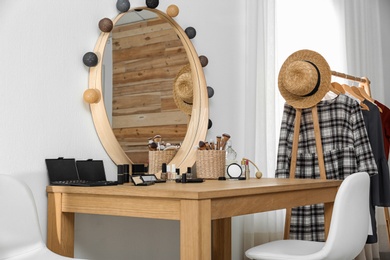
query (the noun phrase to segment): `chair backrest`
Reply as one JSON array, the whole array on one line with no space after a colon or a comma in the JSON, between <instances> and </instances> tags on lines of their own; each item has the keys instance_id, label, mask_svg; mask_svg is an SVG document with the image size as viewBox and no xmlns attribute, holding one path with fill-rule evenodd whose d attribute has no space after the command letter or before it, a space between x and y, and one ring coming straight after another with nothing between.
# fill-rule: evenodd
<instances>
[{"instance_id":1,"label":"chair backrest","mask_svg":"<svg viewBox=\"0 0 390 260\"><path fill-rule=\"evenodd\" d=\"M359 172L348 176L342 183L337 193L333 209L331 224L328 237L324 247L321 251L327 257L324 259L354 259L361 251L366 243L369 227L369 194L370 180L368 174L365 172Z\"/></svg>"},{"instance_id":2,"label":"chair backrest","mask_svg":"<svg viewBox=\"0 0 390 260\"><path fill-rule=\"evenodd\" d=\"M0 259L4 259L10 257L39 248L45 247L40 229L35 201L32 193L29 187L24 183L9 175L0 175Z\"/></svg>"}]
</instances>

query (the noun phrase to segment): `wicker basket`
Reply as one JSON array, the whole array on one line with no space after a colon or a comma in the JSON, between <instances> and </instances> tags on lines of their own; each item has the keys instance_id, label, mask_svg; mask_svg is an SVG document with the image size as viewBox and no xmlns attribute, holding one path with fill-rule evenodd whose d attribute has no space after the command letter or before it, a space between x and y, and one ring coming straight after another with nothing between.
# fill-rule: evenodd
<instances>
[{"instance_id":1,"label":"wicker basket","mask_svg":"<svg viewBox=\"0 0 390 260\"><path fill-rule=\"evenodd\" d=\"M154 174L160 172L162 169L162 164L164 163L168 164L174 157L176 155L177 151L176 149L167 149L169 150L159 151L149 151L149 170L148 170L150 174Z\"/></svg>"},{"instance_id":2,"label":"wicker basket","mask_svg":"<svg viewBox=\"0 0 390 260\"><path fill-rule=\"evenodd\" d=\"M198 150L197 153L196 167L197 177L207 179L217 179L221 177L225 176L225 171L226 151L224 150Z\"/></svg>"}]
</instances>

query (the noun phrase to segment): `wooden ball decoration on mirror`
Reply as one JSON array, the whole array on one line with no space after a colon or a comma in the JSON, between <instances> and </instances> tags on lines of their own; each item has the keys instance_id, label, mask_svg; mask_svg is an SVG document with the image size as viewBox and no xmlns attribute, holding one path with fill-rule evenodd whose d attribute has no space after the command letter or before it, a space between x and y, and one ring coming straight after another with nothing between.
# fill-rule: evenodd
<instances>
[{"instance_id":1,"label":"wooden ball decoration on mirror","mask_svg":"<svg viewBox=\"0 0 390 260\"><path fill-rule=\"evenodd\" d=\"M91 67L95 67L98 63L98 58L96 54L92 52L88 52L84 54L83 58L83 62L86 66Z\"/></svg>"},{"instance_id":2,"label":"wooden ball decoration on mirror","mask_svg":"<svg viewBox=\"0 0 390 260\"><path fill-rule=\"evenodd\" d=\"M111 19L107 18L104 18L100 20L98 25L100 30L103 32L111 32L111 31L113 28L113 23Z\"/></svg>"},{"instance_id":3,"label":"wooden ball decoration on mirror","mask_svg":"<svg viewBox=\"0 0 390 260\"><path fill-rule=\"evenodd\" d=\"M208 58L206 56L202 55L200 57L199 55L200 62L202 66L202 67L206 67L208 64Z\"/></svg>"},{"instance_id":4,"label":"wooden ball decoration on mirror","mask_svg":"<svg viewBox=\"0 0 390 260\"><path fill-rule=\"evenodd\" d=\"M208 86L207 87L208 98L209 98L213 97L214 93L214 89L212 87Z\"/></svg>"},{"instance_id":5,"label":"wooden ball decoration on mirror","mask_svg":"<svg viewBox=\"0 0 390 260\"><path fill-rule=\"evenodd\" d=\"M172 5L168 6L166 13L171 17L176 17L179 13L179 8L175 5Z\"/></svg>"},{"instance_id":6,"label":"wooden ball decoration on mirror","mask_svg":"<svg viewBox=\"0 0 390 260\"><path fill-rule=\"evenodd\" d=\"M84 92L83 97L84 101L90 104L97 103L99 102L101 98L101 94L99 90L97 89L88 89Z\"/></svg>"},{"instance_id":7,"label":"wooden ball decoration on mirror","mask_svg":"<svg viewBox=\"0 0 390 260\"><path fill-rule=\"evenodd\" d=\"M157 7L159 4L159 0L146 0L146 4L148 8L152 8L153 9L157 8Z\"/></svg>"},{"instance_id":8,"label":"wooden ball decoration on mirror","mask_svg":"<svg viewBox=\"0 0 390 260\"><path fill-rule=\"evenodd\" d=\"M127 0L117 0L116 7L118 11L123 12L123 13L128 11L130 8L130 2Z\"/></svg>"},{"instance_id":9,"label":"wooden ball decoration on mirror","mask_svg":"<svg viewBox=\"0 0 390 260\"><path fill-rule=\"evenodd\" d=\"M196 35L196 31L195 28L191 27L187 27L185 30L185 32L187 35L189 39L193 39Z\"/></svg>"}]
</instances>

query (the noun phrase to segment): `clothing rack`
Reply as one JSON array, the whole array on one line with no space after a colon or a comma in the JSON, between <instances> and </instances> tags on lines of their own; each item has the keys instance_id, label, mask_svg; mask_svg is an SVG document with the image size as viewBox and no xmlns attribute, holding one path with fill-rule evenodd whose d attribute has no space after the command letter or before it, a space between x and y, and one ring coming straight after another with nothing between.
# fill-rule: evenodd
<instances>
[{"instance_id":1,"label":"clothing rack","mask_svg":"<svg viewBox=\"0 0 390 260\"><path fill-rule=\"evenodd\" d=\"M368 78L364 77L358 77L334 71L331 71L331 74L334 76L343 78L363 83L361 85L369 96L372 97L371 92L370 85L370 81ZM388 207L384 207L384 212L387 231L388 241L390 245L390 216L389 209Z\"/></svg>"},{"instance_id":2,"label":"clothing rack","mask_svg":"<svg viewBox=\"0 0 390 260\"><path fill-rule=\"evenodd\" d=\"M370 84L370 82L367 78L363 77L358 77L350 75L347 74L334 71L331 71L331 74L334 76L344 78L350 80L357 81L359 82L366 83Z\"/></svg>"},{"instance_id":3,"label":"clothing rack","mask_svg":"<svg viewBox=\"0 0 390 260\"><path fill-rule=\"evenodd\" d=\"M320 176L321 179L326 179L325 170L323 159L323 153L321 144L321 140L318 117L317 110L317 106L314 106L312 109L313 120L315 135L317 151L319 160ZM292 155L290 169L290 178L295 178L296 157L298 142L298 138L300 129L301 113L302 113L301 109L296 109L296 118L294 130L294 137L292 151ZM360 84L371 98L370 80L365 77L358 77L334 71L330 71L333 76L339 77L350 80L360 82ZM289 235L289 231L291 220L291 208L287 208L286 213L284 238L288 239ZM384 207L384 212L386 225L389 244L390 244L390 216L388 207ZM330 220L329 215L331 215L331 211L329 208L325 208L325 229L330 226ZM327 234L324 235L327 237Z\"/></svg>"}]
</instances>

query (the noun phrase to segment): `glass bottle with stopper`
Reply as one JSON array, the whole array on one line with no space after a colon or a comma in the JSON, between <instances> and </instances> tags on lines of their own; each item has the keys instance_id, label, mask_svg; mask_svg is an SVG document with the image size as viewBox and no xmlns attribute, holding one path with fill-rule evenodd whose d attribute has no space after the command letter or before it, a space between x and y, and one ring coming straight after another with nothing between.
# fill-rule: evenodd
<instances>
[{"instance_id":1,"label":"glass bottle with stopper","mask_svg":"<svg viewBox=\"0 0 390 260\"><path fill-rule=\"evenodd\" d=\"M237 153L232 147L232 143L229 139L226 144L226 158L225 169L225 173L227 173L227 169L229 166L230 165L234 163L237 163L236 159L237 157ZM228 177L230 176L226 176L224 177Z\"/></svg>"}]
</instances>

